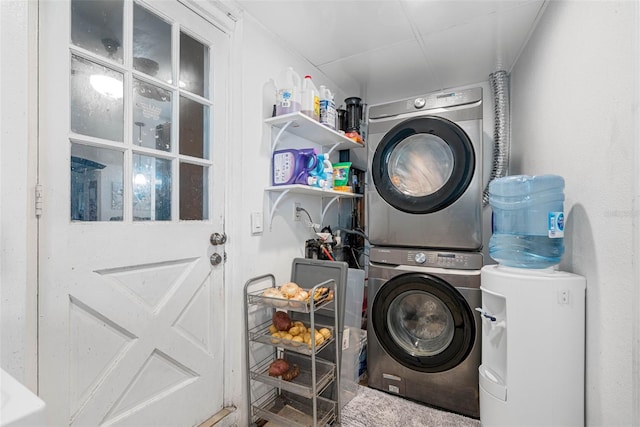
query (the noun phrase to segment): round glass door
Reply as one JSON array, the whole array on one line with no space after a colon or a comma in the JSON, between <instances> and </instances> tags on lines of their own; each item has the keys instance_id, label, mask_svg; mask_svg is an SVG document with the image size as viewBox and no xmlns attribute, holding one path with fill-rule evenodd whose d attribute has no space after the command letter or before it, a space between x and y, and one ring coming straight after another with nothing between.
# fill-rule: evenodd
<instances>
[{"instance_id":1,"label":"round glass door","mask_svg":"<svg viewBox=\"0 0 640 427\"><path fill-rule=\"evenodd\" d=\"M452 151L446 143L440 137L429 134L415 134L401 141L390 154L387 170L388 178L397 190L408 197L423 197L431 195L441 189L450 178L453 171L454 160Z\"/></svg>"},{"instance_id":2,"label":"round glass door","mask_svg":"<svg viewBox=\"0 0 640 427\"><path fill-rule=\"evenodd\" d=\"M454 330L454 319L446 305L432 294L420 291L409 291L394 299L391 303L387 312L387 322L392 340L407 353L415 357L426 357L438 354L445 350L450 344L453 338Z\"/></svg>"},{"instance_id":3,"label":"round glass door","mask_svg":"<svg viewBox=\"0 0 640 427\"><path fill-rule=\"evenodd\" d=\"M386 134L378 145L374 154L371 171L376 190L387 203L404 212L419 214L429 213L444 209L456 201L468 187L472 179L475 166L475 153L469 137L458 125L446 119L437 117L423 117L407 120L397 125Z\"/></svg>"},{"instance_id":4,"label":"round glass door","mask_svg":"<svg viewBox=\"0 0 640 427\"><path fill-rule=\"evenodd\" d=\"M421 273L409 273L395 277L383 285L373 301L371 314L373 327L376 336L386 352L398 362L411 369L426 372L441 372L455 367L465 359L473 347L475 338L476 328L472 311L465 299L453 286L435 276Z\"/></svg>"}]
</instances>

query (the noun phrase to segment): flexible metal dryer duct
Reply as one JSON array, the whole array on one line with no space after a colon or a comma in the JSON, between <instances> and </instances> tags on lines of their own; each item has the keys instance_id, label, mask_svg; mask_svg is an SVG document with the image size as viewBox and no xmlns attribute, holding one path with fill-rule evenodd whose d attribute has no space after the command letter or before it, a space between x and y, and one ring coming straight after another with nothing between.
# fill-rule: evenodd
<instances>
[{"instance_id":1,"label":"flexible metal dryer duct","mask_svg":"<svg viewBox=\"0 0 640 427\"><path fill-rule=\"evenodd\" d=\"M495 179L506 175L508 170L509 162L510 140L510 113L509 90L509 76L506 71L502 70L489 74L490 82L494 98L494 137L493 164L489 180L483 194L483 206L487 205L489 201L489 183Z\"/></svg>"}]
</instances>

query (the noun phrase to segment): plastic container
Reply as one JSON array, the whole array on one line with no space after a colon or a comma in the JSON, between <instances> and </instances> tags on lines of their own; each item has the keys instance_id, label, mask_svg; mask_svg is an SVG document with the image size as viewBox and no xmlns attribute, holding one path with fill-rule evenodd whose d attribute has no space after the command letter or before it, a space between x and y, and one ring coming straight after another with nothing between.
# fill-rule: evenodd
<instances>
[{"instance_id":1,"label":"plastic container","mask_svg":"<svg viewBox=\"0 0 640 427\"><path fill-rule=\"evenodd\" d=\"M346 132L347 128L347 112L346 110L342 108L338 108L337 111L337 130L341 131Z\"/></svg>"},{"instance_id":2,"label":"plastic container","mask_svg":"<svg viewBox=\"0 0 640 427\"><path fill-rule=\"evenodd\" d=\"M361 98L357 97L350 97L345 99L345 102L347 114L347 121L346 132L353 132L360 133L360 123L362 118L363 106Z\"/></svg>"},{"instance_id":3,"label":"plastic container","mask_svg":"<svg viewBox=\"0 0 640 427\"><path fill-rule=\"evenodd\" d=\"M316 148L298 149L287 149L275 151L273 155L272 165L272 185L276 186L281 185L301 184L308 185L311 172L315 169L318 161Z\"/></svg>"},{"instance_id":4,"label":"plastic container","mask_svg":"<svg viewBox=\"0 0 640 427\"><path fill-rule=\"evenodd\" d=\"M493 232L489 244L489 255L501 265L513 267L538 269L550 267L559 263L564 253L564 179L556 175L544 175L536 176L518 175L495 179L489 186L489 200L493 211L492 224Z\"/></svg>"},{"instance_id":5,"label":"plastic container","mask_svg":"<svg viewBox=\"0 0 640 427\"><path fill-rule=\"evenodd\" d=\"M277 90L276 95L276 115L281 115L301 111L301 81L299 76L291 66L282 71L276 80L276 86Z\"/></svg>"},{"instance_id":6,"label":"plastic container","mask_svg":"<svg viewBox=\"0 0 640 427\"><path fill-rule=\"evenodd\" d=\"M335 190L342 191L346 190L342 187L347 187L349 184L349 173L352 163L350 162L341 162L333 165L333 186Z\"/></svg>"},{"instance_id":7,"label":"plastic container","mask_svg":"<svg viewBox=\"0 0 640 427\"><path fill-rule=\"evenodd\" d=\"M314 170L310 171L309 172L310 179L308 181L308 185L317 187L328 190L333 188L333 167L328 154L317 154L317 162Z\"/></svg>"},{"instance_id":8,"label":"plastic container","mask_svg":"<svg viewBox=\"0 0 640 427\"><path fill-rule=\"evenodd\" d=\"M336 108L334 98L330 90L323 85L321 85L319 90L320 94L320 115L319 119L320 123L332 129L336 130Z\"/></svg>"},{"instance_id":9,"label":"plastic container","mask_svg":"<svg viewBox=\"0 0 640 427\"><path fill-rule=\"evenodd\" d=\"M306 75L302 84L302 93L301 112L319 122L320 114L320 102L319 93L310 75Z\"/></svg>"}]
</instances>

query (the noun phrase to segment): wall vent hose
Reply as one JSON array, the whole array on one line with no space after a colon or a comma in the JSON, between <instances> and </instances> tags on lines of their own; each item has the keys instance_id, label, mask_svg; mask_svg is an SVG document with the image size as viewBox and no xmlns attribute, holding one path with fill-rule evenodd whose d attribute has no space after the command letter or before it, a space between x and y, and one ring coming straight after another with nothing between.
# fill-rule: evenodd
<instances>
[{"instance_id":1,"label":"wall vent hose","mask_svg":"<svg viewBox=\"0 0 640 427\"><path fill-rule=\"evenodd\" d=\"M494 100L494 137L493 162L490 177L483 194L482 201L483 207L489 203L489 185L494 179L506 176L508 171L509 163L510 141L510 112L509 89L509 76L506 71L500 70L490 74L489 78Z\"/></svg>"}]
</instances>

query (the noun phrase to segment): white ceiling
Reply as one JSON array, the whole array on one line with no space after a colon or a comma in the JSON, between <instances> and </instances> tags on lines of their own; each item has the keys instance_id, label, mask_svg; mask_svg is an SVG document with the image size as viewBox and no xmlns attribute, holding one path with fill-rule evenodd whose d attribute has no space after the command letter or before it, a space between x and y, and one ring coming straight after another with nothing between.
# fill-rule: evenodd
<instances>
[{"instance_id":1,"label":"white ceiling","mask_svg":"<svg viewBox=\"0 0 640 427\"><path fill-rule=\"evenodd\" d=\"M510 72L544 8L545 0L340 0L236 0L237 6L252 16L323 72L347 94L365 97L369 104L403 98L438 90L487 81L490 73L499 69Z\"/></svg>"}]
</instances>

